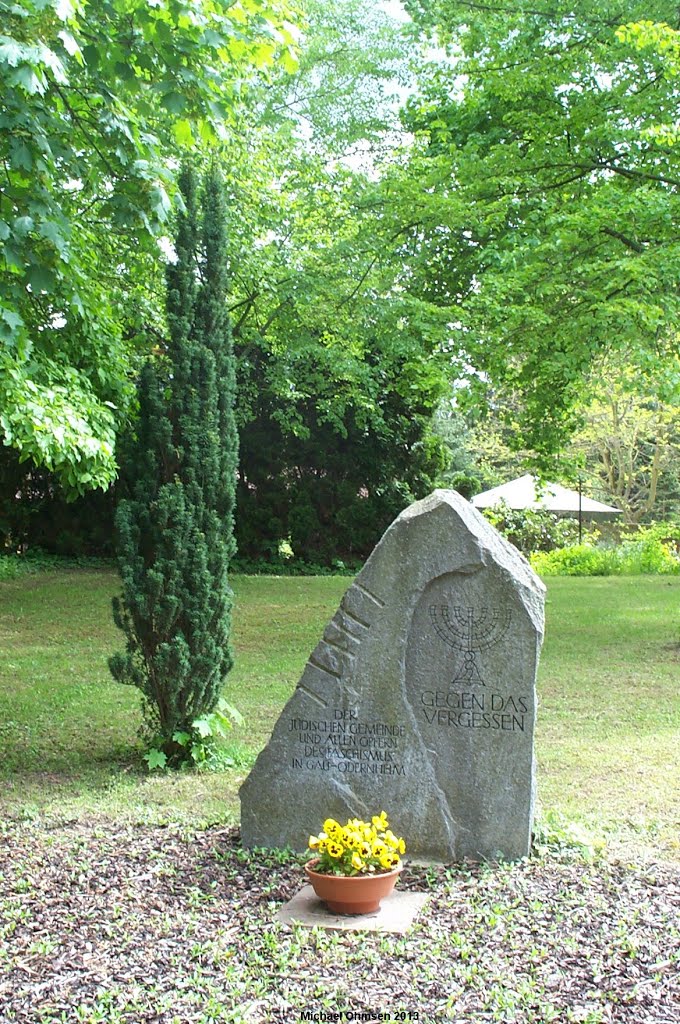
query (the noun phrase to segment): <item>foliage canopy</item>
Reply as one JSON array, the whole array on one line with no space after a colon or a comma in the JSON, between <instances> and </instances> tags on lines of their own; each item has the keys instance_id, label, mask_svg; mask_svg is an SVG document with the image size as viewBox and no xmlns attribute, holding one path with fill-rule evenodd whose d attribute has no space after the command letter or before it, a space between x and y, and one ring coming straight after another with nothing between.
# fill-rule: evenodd
<instances>
[{"instance_id":1,"label":"foliage canopy","mask_svg":"<svg viewBox=\"0 0 680 1024\"><path fill-rule=\"evenodd\" d=\"M624 344L644 371L655 371L661 395L677 393L678 377L666 355L675 345L671 332L678 319L680 149L655 128L677 117L678 82L666 52L652 45L636 45L620 27L643 18L675 25L678 7L668 0L643 4L627 0L615 9L600 0L585 0L577 5L560 0L513 4L412 0L406 5L422 25L431 27L448 48L449 60L433 62L408 110L407 123L420 139L409 173L421 173L427 184L412 248L421 270L414 280L424 297L448 310L457 325L455 349L463 373L467 364L472 401L483 397L490 383L521 399L519 430L523 442L542 454L559 450L573 425L572 411L582 380L596 353Z\"/></svg>"},{"instance_id":2,"label":"foliage canopy","mask_svg":"<svg viewBox=\"0 0 680 1024\"><path fill-rule=\"evenodd\" d=\"M167 228L174 155L223 137L235 120L244 86L255 71L278 60L292 69L294 39L288 20L295 15L287 1L227 0L119 0L0 0L0 156L5 171L0 189L0 369L0 427L5 443L21 451L21 457L53 470L70 493L109 483L114 477L115 410L123 408L131 396L127 384L132 338L127 336L120 306L136 304L140 269L153 277L149 264L158 253L153 239Z\"/></svg>"}]
</instances>

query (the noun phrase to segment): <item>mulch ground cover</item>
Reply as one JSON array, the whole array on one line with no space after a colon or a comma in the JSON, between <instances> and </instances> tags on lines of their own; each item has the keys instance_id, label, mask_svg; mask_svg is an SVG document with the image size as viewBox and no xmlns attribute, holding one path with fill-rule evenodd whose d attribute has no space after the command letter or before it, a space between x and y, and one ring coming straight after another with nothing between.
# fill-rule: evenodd
<instances>
[{"instance_id":1,"label":"mulch ground cover","mask_svg":"<svg viewBox=\"0 0 680 1024\"><path fill-rule=\"evenodd\" d=\"M75 1022L118 1024L204 1024L227 1021L237 1024L292 1024L304 1020L402 1020L472 1022L616 1024L673 1024L680 1021L680 864L650 863L634 866L602 859L587 861L570 852L548 854L510 866L407 867L399 887L430 892L430 901L407 936L285 928L274 921L276 910L304 884L300 857L242 850L236 829L216 828L200 831L100 822L66 824L6 823L0 827L0 1021L4 1024Z\"/></svg>"}]
</instances>

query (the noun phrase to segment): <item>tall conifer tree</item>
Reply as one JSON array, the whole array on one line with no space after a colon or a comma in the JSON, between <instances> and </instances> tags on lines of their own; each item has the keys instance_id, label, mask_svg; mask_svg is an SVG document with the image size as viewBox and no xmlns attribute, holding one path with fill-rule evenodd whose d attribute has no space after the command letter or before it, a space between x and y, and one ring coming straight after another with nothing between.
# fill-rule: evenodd
<instances>
[{"instance_id":1,"label":"tall conifer tree","mask_svg":"<svg viewBox=\"0 0 680 1024\"><path fill-rule=\"evenodd\" d=\"M146 717L167 756L179 756L182 750L173 736L191 732L192 722L216 708L223 679L233 664L229 642L232 597L227 578L228 565L234 553L233 524L238 444L234 413L235 381L233 347L226 309L227 267L223 190L217 169L212 165L206 176L200 200L194 170L183 168L179 183L185 209L178 214L175 261L167 271L167 311L170 340L166 359L157 359L144 365L139 384L139 422L128 465L129 496L120 502L116 514L117 548L123 593L114 603L114 619L126 636L126 650L109 659L115 679L138 687L143 693Z\"/></svg>"}]
</instances>

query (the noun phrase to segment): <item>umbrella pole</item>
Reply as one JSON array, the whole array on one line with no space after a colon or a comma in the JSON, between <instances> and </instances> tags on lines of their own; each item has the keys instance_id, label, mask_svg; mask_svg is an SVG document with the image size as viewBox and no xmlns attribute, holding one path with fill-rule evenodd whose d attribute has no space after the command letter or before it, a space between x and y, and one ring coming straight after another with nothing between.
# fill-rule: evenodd
<instances>
[{"instance_id":1,"label":"umbrella pole","mask_svg":"<svg viewBox=\"0 0 680 1024\"><path fill-rule=\"evenodd\" d=\"M582 542L582 479L579 474L578 483L578 532L579 546Z\"/></svg>"}]
</instances>

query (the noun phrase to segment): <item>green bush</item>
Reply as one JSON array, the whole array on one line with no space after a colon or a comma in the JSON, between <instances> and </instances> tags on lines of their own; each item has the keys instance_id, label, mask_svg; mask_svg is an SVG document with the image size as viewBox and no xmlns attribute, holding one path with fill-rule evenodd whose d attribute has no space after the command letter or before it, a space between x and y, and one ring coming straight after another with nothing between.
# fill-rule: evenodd
<instances>
[{"instance_id":1,"label":"green bush","mask_svg":"<svg viewBox=\"0 0 680 1024\"><path fill-rule=\"evenodd\" d=\"M530 554L531 565L538 574L544 576L562 575L577 576L598 576L617 574L618 570L612 549L607 549L595 547L588 544L578 544L547 552L540 551Z\"/></svg>"},{"instance_id":2,"label":"green bush","mask_svg":"<svg viewBox=\"0 0 680 1024\"><path fill-rule=\"evenodd\" d=\"M669 545L657 538L650 537L637 540L628 540L621 544L619 548L623 574L649 573L654 574L674 574L680 572L680 560L673 554Z\"/></svg>"},{"instance_id":3,"label":"green bush","mask_svg":"<svg viewBox=\"0 0 680 1024\"><path fill-rule=\"evenodd\" d=\"M65 569L92 569L111 568L113 564L111 559L85 556L76 556L66 557L43 551L39 548L32 548L24 554L0 554L0 581L14 579L47 571L59 571Z\"/></svg>"},{"instance_id":4,"label":"green bush","mask_svg":"<svg viewBox=\"0 0 680 1024\"><path fill-rule=\"evenodd\" d=\"M511 509L506 502L502 501L492 507L483 509L483 513L490 523L521 551L525 554L540 551L550 551L575 540L578 532L578 525L576 519L559 516L545 509Z\"/></svg>"},{"instance_id":5,"label":"green bush","mask_svg":"<svg viewBox=\"0 0 680 1024\"><path fill-rule=\"evenodd\" d=\"M353 577L360 571L363 563L355 561L346 563L337 559L329 566L294 558L286 559L279 557L273 557L270 561L264 558L258 559L243 558L237 555L232 561L230 567L230 575L305 576L342 576Z\"/></svg>"},{"instance_id":6,"label":"green bush","mask_svg":"<svg viewBox=\"0 0 680 1024\"><path fill-rule=\"evenodd\" d=\"M181 764L197 757L196 730L211 730L223 680L232 666L230 642L232 597L226 573L234 552L233 525L238 444L234 413L235 373L232 337L227 315L226 215L223 188L214 164L206 174L200 202L196 177L190 168L183 169L179 181L183 203L175 238L176 262L167 266L167 311L170 336L166 356L144 363L138 386L139 414L126 468L128 491L116 510L116 545L123 595L114 600L114 620L125 636L125 649L108 660L114 679L139 688L143 693L145 718L155 737L155 764Z\"/></svg>"},{"instance_id":7,"label":"green bush","mask_svg":"<svg viewBox=\"0 0 680 1024\"><path fill-rule=\"evenodd\" d=\"M648 574L680 575L680 559L674 539L673 527L667 527L665 531L656 525L638 532L635 538L626 540L616 546L610 547L590 544L570 545L561 549L548 552L535 552L530 557L531 565L539 575L546 576L562 575L581 576L629 575ZM661 540L660 535L664 533L670 540Z\"/></svg>"},{"instance_id":8,"label":"green bush","mask_svg":"<svg viewBox=\"0 0 680 1024\"><path fill-rule=\"evenodd\" d=\"M35 571L33 564L29 563L19 555L2 555L0 558L0 581L15 579Z\"/></svg>"}]
</instances>

